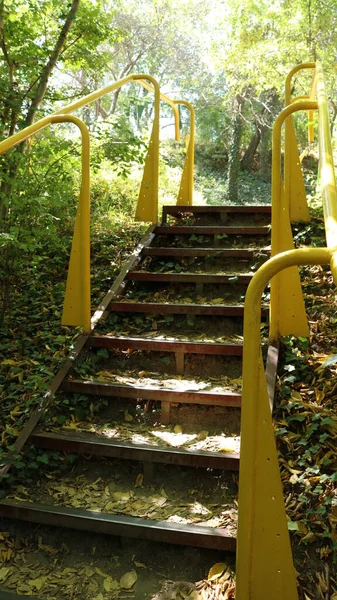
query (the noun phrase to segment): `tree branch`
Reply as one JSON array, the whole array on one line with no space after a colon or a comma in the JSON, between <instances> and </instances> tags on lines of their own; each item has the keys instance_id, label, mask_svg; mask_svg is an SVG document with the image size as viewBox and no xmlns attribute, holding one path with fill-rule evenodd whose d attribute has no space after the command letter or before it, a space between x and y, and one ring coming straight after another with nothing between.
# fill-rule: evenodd
<instances>
[{"instance_id":1,"label":"tree branch","mask_svg":"<svg viewBox=\"0 0 337 600\"><path fill-rule=\"evenodd\" d=\"M40 79L41 75L39 75L32 83L23 95L22 98L23 101L28 95L32 89L33 89Z\"/></svg>"},{"instance_id":2,"label":"tree branch","mask_svg":"<svg viewBox=\"0 0 337 600\"><path fill-rule=\"evenodd\" d=\"M49 78L62 51L67 37L78 10L80 4L80 0L73 0L72 4L52 53L47 63L42 71L40 81L34 97L31 102L25 121L24 125L29 126L33 121L36 112L45 94Z\"/></svg>"},{"instance_id":3,"label":"tree branch","mask_svg":"<svg viewBox=\"0 0 337 600\"><path fill-rule=\"evenodd\" d=\"M6 0L1 0L0 3L0 46L4 56L6 62L8 66L9 72L10 87L13 88L14 78L14 63L11 59L8 53L5 41L4 34L4 17L3 19L4 11L4 1Z\"/></svg>"},{"instance_id":4,"label":"tree branch","mask_svg":"<svg viewBox=\"0 0 337 600\"><path fill-rule=\"evenodd\" d=\"M73 41L63 48L61 52L60 51L60 56L64 54L70 47L77 43L78 40L82 38L82 34L81 34L77 36Z\"/></svg>"}]
</instances>

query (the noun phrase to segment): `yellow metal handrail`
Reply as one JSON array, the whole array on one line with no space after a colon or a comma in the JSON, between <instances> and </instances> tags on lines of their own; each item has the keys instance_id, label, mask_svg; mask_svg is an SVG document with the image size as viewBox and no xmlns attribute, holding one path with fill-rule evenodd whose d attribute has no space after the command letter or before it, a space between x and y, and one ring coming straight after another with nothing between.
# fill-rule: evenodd
<instances>
[{"instance_id":1,"label":"yellow metal handrail","mask_svg":"<svg viewBox=\"0 0 337 600\"><path fill-rule=\"evenodd\" d=\"M334 251L326 248L298 249L284 252L270 259L260 267L253 277L246 292L244 318L243 379L242 396L238 532L237 539L237 556L236 569L237 579L236 600L298 600L295 571L293 565L277 452L260 343L261 303L264 290L269 281L280 272L296 265L321 264L328 264L332 259Z\"/></svg>"},{"instance_id":2,"label":"yellow metal handrail","mask_svg":"<svg viewBox=\"0 0 337 600\"><path fill-rule=\"evenodd\" d=\"M186 145L186 153L185 162L182 174L181 181L177 198L177 205L193 205L194 174L194 163L195 141L195 111L192 104L184 100L172 100L165 94L161 93L160 95L161 99L171 106L174 110L175 122L175 137L176 141L180 141L180 130L178 106L182 105L188 108L190 116L190 131L187 144ZM155 91L153 87L145 82L139 81L140 84L146 89L152 92Z\"/></svg>"},{"instance_id":3,"label":"yellow metal handrail","mask_svg":"<svg viewBox=\"0 0 337 600\"><path fill-rule=\"evenodd\" d=\"M155 86L149 84L145 79L153 79L146 75L131 75L108 86L96 91L100 92L106 90L99 98L110 93L116 89L131 81L135 81L144 88L155 94L156 90ZM92 93L80 100L63 107L53 114L67 114L85 106L98 99L97 97L92 99ZM169 105L172 109L174 113L175 123L175 136L176 142L180 140L179 112L176 105L175 101L171 100L168 96L160 92L160 99ZM79 101L82 105L77 105ZM110 89L112 85L114 89ZM141 77L146 78L141 80ZM94 91L93 94L97 94Z\"/></svg>"},{"instance_id":4,"label":"yellow metal handrail","mask_svg":"<svg viewBox=\"0 0 337 600\"><path fill-rule=\"evenodd\" d=\"M297 195L297 201L291 203L290 210L291 220L296 221L300 220L309 222L310 218L305 197L305 190L301 170L301 166L297 148L295 130L292 118L288 118L285 123L285 138L284 161L284 191L287 202L290 200L290 192ZM309 62L298 64L292 69L287 76L285 84L285 108L291 103L291 92L293 76L300 71L315 68L315 63ZM308 129L309 140L313 141L313 126ZM309 123L312 119L312 112L309 115ZM298 101L297 97L294 102ZM311 94L309 99L312 99Z\"/></svg>"},{"instance_id":5,"label":"yellow metal handrail","mask_svg":"<svg viewBox=\"0 0 337 600\"><path fill-rule=\"evenodd\" d=\"M330 131L328 105L325 89L324 76L322 68L318 63L316 70L316 82L318 109L319 149L320 164L321 190L323 205L327 245L329 249L337 247L337 194L333 155ZM336 255L334 255L332 262L331 268L335 283L337 284L337 272Z\"/></svg>"},{"instance_id":6,"label":"yellow metal handrail","mask_svg":"<svg viewBox=\"0 0 337 600\"><path fill-rule=\"evenodd\" d=\"M274 256L258 269L248 287L245 300L244 323L243 372L238 529L237 546L237 580L236 599L242 600L298 600L295 569L294 571L278 458L260 342L261 305L263 290L271 280L271 337L275 338L282 334L293 333L294 321L287 309L287 318L280 321L285 301L298 312L297 293L302 294L301 288L294 289L293 274L299 265L330 264L334 279L337 284L337 194L330 134L328 108L322 66L307 62L304 66L298 65L290 72L286 84L286 107L276 121L273 133L272 231ZM318 107L318 111L321 187L327 243L327 248L294 249L290 228L291 202L298 200L290 186L290 194L286 195L281 176L281 140L280 135L282 123L296 110L312 110ZM292 105L290 99L290 84L292 75L303 68L315 68L313 89L308 100L297 99ZM285 155L285 163L288 169L294 168ZM293 149L288 146L284 150L294 157ZM304 312L304 304L300 307Z\"/></svg>"},{"instance_id":7,"label":"yellow metal handrail","mask_svg":"<svg viewBox=\"0 0 337 600\"><path fill-rule=\"evenodd\" d=\"M75 225L68 273L66 293L62 318L62 324L83 326L85 334L90 331L90 200L90 146L88 129L80 119L69 114L83 107L130 82L137 82L154 94L155 113L148 153L146 159L136 212L136 218L154 223L158 221L158 190L159 168L159 120L160 98L173 108L175 119L175 132L176 140L180 140L179 121L179 114L177 103L160 92L159 84L152 76L145 74L133 74L85 96L60 109L53 114L42 119L0 143L0 155L53 123L72 122L80 128L82 135L82 184Z\"/></svg>"},{"instance_id":8,"label":"yellow metal handrail","mask_svg":"<svg viewBox=\"0 0 337 600\"><path fill-rule=\"evenodd\" d=\"M69 105L58 110L56 114L68 114L83 107L130 82L137 82L154 94L155 106L155 114L148 152L145 162L143 177L140 189L136 213L136 218L154 223L158 221L158 192L159 170L159 120L160 98L172 107L175 117L175 127L176 139L179 139L179 115L176 105L165 95L160 93L159 84L152 76L143 74L134 74L89 94L83 98L74 102ZM74 235L68 273L67 286L62 318L62 325L83 325L85 332L89 332L87 321L85 323L81 321L76 310L81 288L78 265L79 248L85 243L90 249L90 234L84 243L80 234L80 223L81 215L78 211L75 223Z\"/></svg>"},{"instance_id":9,"label":"yellow metal handrail","mask_svg":"<svg viewBox=\"0 0 337 600\"><path fill-rule=\"evenodd\" d=\"M69 114L97 100L130 82L138 82L140 83L149 81L154 90L154 118L148 153L145 162L143 177L140 189L135 219L157 223L158 219L158 193L159 171L159 123L160 101L160 90L158 82L152 76L145 74L133 74L97 90L81 98L58 110L55 114Z\"/></svg>"},{"instance_id":10,"label":"yellow metal handrail","mask_svg":"<svg viewBox=\"0 0 337 600\"><path fill-rule=\"evenodd\" d=\"M160 99L169 105L174 110L175 124L175 137L176 141L180 141L180 130L178 104L183 105L187 107L190 113L190 140L187 152L177 199L177 204L183 204L192 205L193 201L193 178L194 166L195 112L193 106L188 102L184 100L173 101L165 94L159 91ZM121 80L94 92L71 104L58 110L55 114L63 114L72 112L93 102L107 94L132 81L136 82L156 96L158 89L153 83L155 80L151 76L141 74L137 75L131 75ZM143 213L144 215L145 206L141 206L139 201L136 215L140 220ZM156 200L158 205L158 171L155 176L157 193ZM148 182L141 187L140 196L140 201L142 199L142 187L148 189ZM158 165L159 163L159 124L158 126ZM154 150L157 151L157 143ZM151 221L155 223L156 219Z\"/></svg>"},{"instance_id":11,"label":"yellow metal handrail","mask_svg":"<svg viewBox=\"0 0 337 600\"><path fill-rule=\"evenodd\" d=\"M133 74L93 92L82 98L58 110L56 114L69 114L97 100L128 83L135 81L154 94L155 112L153 126L148 151L145 162L143 177L140 189L135 219L157 223L158 219L158 194L159 172L159 120L160 98L172 107L175 117L175 128L176 140L180 137L179 124L179 114L176 103L167 96L161 93L158 82L151 76L146 74ZM62 320L62 324L77 325L76 316L74 312L74 301L70 291L65 300ZM76 270L70 268L74 262L72 249L68 276L69 290L78 287ZM77 246L80 242L78 234L78 226L76 218L73 248ZM190 170L193 174L193 168L189 165Z\"/></svg>"},{"instance_id":12,"label":"yellow metal handrail","mask_svg":"<svg viewBox=\"0 0 337 600\"><path fill-rule=\"evenodd\" d=\"M193 205L194 173L194 162L195 140L195 110L191 103L183 100L176 100L174 104L184 106L189 109L190 119L190 131L186 149L186 154L185 163L178 195L177 204L180 205Z\"/></svg>"},{"instance_id":13,"label":"yellow metal handrail","mask_svg":"<svg viewBox=\"0 0 337 600\"><path fill-rule=\"evenodd\" d=\"M328 248L335 247L337 238L337 197L329 123L329 118L323 71L320 63L305 63L294 68L287 77L285 98L287 106L276 119L273 134L272 195L272 255L294 248L290 223L297 216L299 218L309 216L301 167L297 149L296 138L291 116L294 112L307 109L310 115L318 108L318 114L321 184L327 241ZM271 339L290 334L307 337L309 332L298 269L294 267L276 277L271 284L271 308L270 333ZM315 67L313 83L308 100L295 99L291 101L290 95L291 77L297 71ZM281 178L281 128L284 121L286 126L284 164L289 166L284 175L284 187ZM332 266L335 281L337 281L337 266L333 261ZM292 183L291 190L286 189L287 181ZM309 133L312 126L309 122ZM289 292L290 286L292 290L291 296Z\"/></svg>"},{"instance_id":14,"label":"yellow metal handrail","mask_svg":"<svg viewBox=\"0 0 337 600\"><path fill-rule=\"evenodd\" d=\"M177 107L175 101L171 100L167 95L160 92L160 96L161 100L168 104L173 109L175 120L175 139L176 141L180 141L180 125L179 112ZM149 91L153 93L155 93L155 88L145 81L139 80L138 83L143 87Z\"/></svg>"},{"instance_id":15,"label":"yellow metal handrail","mask_svg":"<svg viewBox=\"0 0 337 600\"><path fill-rule=\"evenodd\" d=\"M275 121L273 131L272 154L273 158L272 165L272 245L271 252L272 256L284 251L294 248L291 226L290 204L283 186L281 175L281 132L283 123L287 121L290 115L301 110L311 110L317 108L317 103L309 100L301 100L284 108ZM295 267L274 279L271 285L270 334L271 340L275 339L280 335L288 335L289 327L294 335L305 336L309 335L298 269ZM296 195L298 188L294 189L297 182L293 182L292 197L293 203L299 199ZM289 296L290 286L293 291Z\"/></svg>"},{"instance_id":16,"label":"yellow metal handrail","mask_svg":"<svg viewBox=\"0 0 337 600\"><path fill-rule=\"evenodd\" d=\"M289 72L286 78L285 85L285 106L287 106L291 101L291 92L293 76L298 72L302 70L311 69L315 69L316 67L316 63L314 62L310 62L306 63L301 63L292 68Z\"/></svg>"},{"instance_id":17,"label":"yellow metal handrail","mask_svg":"<svg viewBox=\"0 0 337 600\"><path fill-rule=\"evenodd\" d=\"M180 130L178 106L182 105L188 108L190 116L190 132L187 138L185 163L182 174L181 181L177 198L177 205L193 205L194 174L194 164L195 142L195 111L192 104L184 100L172 100L167 96L161 92L161 99L171 106L173 108L175 117L175 137L176 141L180 141ZM155 91L153 87L145 82L139 81L140 84L146 89L152 92Z\"/></svg>"},{"instance_id":18,"label":"yellow metal handrail","mask_svg":"<svg viewBox=\"0 0 337 600\"><path fill-rule=\"evenodd\" d=\"M0 142L0 155L52 124L67 122L72 123L78 127L81 133L82 147L81 187L78 205L75 229L68 275L62 322L66 322L70 320L70 324L83 326L84 332L89 333L91 328L90 281L90 140L88 128L78 117L70 115L49 115L19 132Z\"/></svg>"}]
</instances>

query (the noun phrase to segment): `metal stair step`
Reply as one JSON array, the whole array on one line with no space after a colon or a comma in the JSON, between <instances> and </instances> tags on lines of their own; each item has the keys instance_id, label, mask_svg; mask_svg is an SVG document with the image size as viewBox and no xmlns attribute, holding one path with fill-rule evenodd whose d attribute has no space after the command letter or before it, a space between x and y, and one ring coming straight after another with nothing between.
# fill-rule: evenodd
<instances>
[{"instance_id":1,"label":"metal stair step","mask_svg":"<svg viewBox=\"0 0 337 600\"><path fill-rule=\"evenodd\" d=\"M127 279L130 280L144 282L159 282L182 283L222 284L233 283L248 285L253 277L253 273L247 274L238 274L234 273L230 274L214 274L184 273L162 273L142 271L130 271L127 275Z\"/></svg>"},{"instance_id":2,"label":"metal stair step","mask_svg":"<svg viewBox=\"0 0 337 600\"><path fill-rule=\"evenodd\" d=\"M154 313L163 314L189 314L202 315L243 317L244 312L244 305L219 305L176 304L129 302L116 302L112 301L108 307L108 311L113 312ZM266 315L268 312L267 308L262 308L262 314Z\"/></svg>"},{"instance_id":3,"label":"metal stair step","mask_svg":"<svg viewBox=\"0 0 337 600\"><path fill-rule=\"evenodd\" d=\"M158 521L136 517L123 516L45 504L8 499L0 501L0 513L2 517L19 519L20 520L95 532L104 534L148 540L154 542L160 542L221 550L235 552L236 539L226 528L214 528L205 526L175 523L166 521Z\"/></svg>"},{"instance_id":4,"label":"metal stair step","mask_svg":"<svg viewBox=\"0 0 337 600\"><path fill-rule=\"evenodd\" d=\"M180 225L182 226L157 226L154 230L155 234L160 235L218 235L270 235L270 226L253 226L249 227L241 226L186 226Z\"/></svg>"},{"instance_id":5,"label":"metal stair step","mask_svg":"<svg viewBox=\"0 0 337 600\"><path fill-rule=\"evenodd\" d=\"M163 206L163 214L190 213L194 214L201 213L207 214L212 213L253 213L262 213L271 214L271 205L247 205L243 206L227 205L211 205L203 206L177 205L172 206Z\"/></svg>"},{"instance_id":6,"label":"metal stair step","mask_svg":"<svg viewBox=\"0 0 337 600\"><path fill-rule=\"evenodd\" d=\"M87 343L87 347L92 347L118 349L128 349L154 351L171 352L180 352L194 354L202 354L242 356L243 344L223 343L193 342L174 340L162 340L147 338L119 337L105 335L107 336L90 336Z\"/></svg>"},{"instance_id":7,"label":"metal stair step","mask_svg":"<svg viewBox=\"0 0 337 600\"><path fill-rule=\"evenodd\" d=\"M191 257L198 257L231 258L252 259L256 258L257 253L270 255L270 248L238 249L226 249L210 247L212 248L185 248L163 247L147 247L143 249L142 255L145 256L158 257L162 256Z\"/></svg>"},{"instance_id":8,"label":"metal stair step","mask_svg":"<svg viewBox=\"0 0 337 600\"><path fill-rule=\"evenodd\" d=\"M131 460L150 463L172 464L181 466L198 467L231 470L239 471L239 454L235 452L212 452L196 450L191 451L183 449L161 447L134 443L117 441L94 434L68 433L59 432L55 433L46 431L35 433L30 438L31 442L40 447L52 450L59 450L67 452L88 455Z\"/></svg>"},{"instance_id":9,"label":"metal stair step","mask_svg":"<svg viewBox=\"0 0 337 600\"><path fill-rule=\"evenodd\" d=\"M166 402L167 403L183 403L222 406L230 406L239 408L241 405L241 394L233 392L227 391L222 392L175 389L162 388L154 385L142 385L107 383L103 383L99 381L87 381L76 379L65 379L61 385L61 389L67 392L112 397L117 397L135 399L142 399Z\"/></svg>"}]
</instances>

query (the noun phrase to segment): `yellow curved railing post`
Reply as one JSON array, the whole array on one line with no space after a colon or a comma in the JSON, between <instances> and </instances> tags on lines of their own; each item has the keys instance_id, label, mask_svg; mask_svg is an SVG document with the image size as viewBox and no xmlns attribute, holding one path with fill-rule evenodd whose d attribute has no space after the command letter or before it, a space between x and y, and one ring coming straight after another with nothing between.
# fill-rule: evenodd
<instances>
[{"instance_id":1,"label":"yellow curved railing post","mask_svg":"<svg viewBox=\"0 0 337 600\"><path fill-rule=\"evenodd\" d=\"M89 333L91 328L90 274L90 143L89 132L85 124L77 117L70 115L49 115L0 143L0 155L32 136L51 124L67 122L73 123L80 129L82 140L82 179L75 226L75 231L73 239L62 320L63 324L82 326L85 333Z\"/></svg>"},{"instance_id":2,"label":"yellow curved railing post","mask_svg":"<svg viewBox=\"0 0 337 600\"><path fill-rule=\"evenodd\" d=\"M192 203L193 187L194 140L194 109L188 102L182 101L177 102L172 100L166 95L160 92L159 86L157 82L152 76L144 74L134 74L126 77L116 82L89 94L83 98L74 102L69 105L58 110L55 114L68 114L93 102L124 85L133 81L138 83L150 92L154 93L155 99L155 114L148 152L145 162L143 177L140 189L138 202L136 212L136 218L139 220L150 221L155 224L158 220L158 190L159 168L159 121L160 99L170 105L174 111L175 123L175 138L178 142L180 138L179 115L177 104L184 104L190 109L191 115L191 132L193 128L193 137L189 154L188 163L189 174L187 180L187 193L190 201L185 203Z\"/></svg>"},{"instance_id":3,"label":"yellow curved railing post","mask_svg":"<svg viewBox=\"0 0 337 600\"><path fill-rule=\"evenodd\" d=\"M316 63L314 62L308 62L306 63L300 63L296 65L291 69L287 75L285 82L285 106L288 106L291 102L291 94L292 80L294 75L298 72L302 70L311 69L315 69L316 67Z\"/></svg>"},{"instance_id":4,"label":"yellow curved railing post","mask_svg":"<svg viewBox=\"0 0 337 600\"><path fill-rule=\"evenodd\" d=\"M131 75L97 91L100 92L107 89L108 91L99 96L100 98L114 90L134 80L150 92L155 93L156 89L145 81L140 78L144 77L146 79L152 79L151 76L145 75L137 75L137 79L134 79L135 75ZM67 114L85 106L98 99L97 97L92 98L92 94L97 94L94 92L69 105L62 108L55 112L54 114ZM160 92L160 99L167 103L173 109L175 120L175 137L176 141L180 141L179 113L174 101L172 100L166 95ZM110 89L112 85L113 89Z\"/></svg>"},{"instance_id":5,"label":"yellow curved railing post","mask_svg":"<svg viewBox=\"0 0 337 600\"><path fill-rule=\"evenodd\" d=\"M166 96L160 93L159 86L155 80L150 76L140 74L130 76L94 92L79 100L74 102L67 106L60 109L54 114L66 114L81 108L127 83L135 81L155 94L155 116L147 156L145 162L144 170L135 217L141 220L149 220L156 224L158 217L158 188L159 166L159 97L170 105L174 111L175 121L175 133L178 140L180 135L179 124L179 114L176 105ZM79 303L77 278L80 271L78 263L79 249L81 242L82 215L78 212L76 218L72 246L71 259L69 265L66 296L64 306L62 324L77 325L74 307ZM146 83L145 78L150 80L153 85Z\"/></svg>"},{"instance_id":6,"label":"yellow curved railing post","mask_svg":"<svg viewBox=\"0 0 337 600\"><path fill-rule=\"evenodd\" d=\"M158 192L159 170L159 123L160 101L160 90L158 82L151 76L146 74L132 74L120 80L93 92L82 98L58 110L55 114L69 114L101 98L128 83L135 81L147 80L151 83L154 89L154 118L152 130L150 138L149 147L145 162L143 177L140 189L136 211L136 217L138 220L149 221L154 224L158 222Z\"/></svg>"},{"instance_id":7,"label":"yellow curved railing post","mask_svg":"<svg viewBox=\"0 0 337 600\"><path fill-rule=\"evenodd\" d=\"M293 120L291 116L286 122L285 127L284 154L284 184L285 196L288 202L290 202L290 192L292 196L290 206L290 217L291 221L310 221L310 217L306 199L306 195L300 159L297 146L296 135ZM291 104L291 93L292 79L294 74L302 70L315 68L315 63L310 62L297 65L288 73L285 84L285 107ZM309 131L309 136L313 135L312 127Z\"/></svg>"},{"instance_id":8,"label":"yellow curved railing post","mask_svg":"<svg viewBox=\"0 0 337 600\"><path fill-rule=\"evenodd\" d=\"M154 120L150 139L148 152L146 157L142 181L139 194L135 217L138 221L149 221L154 224L158 222L159 167L159 142L160 120L160 89L156 79L148 77L155 89L154 96ZM136 81L145 78L135 74L134 79Z\"/></svg>"},{"instance_id":9,"label":"yellow curved railing post","mask_svg":"<svg viewBox=\"0 0 337 600\"><path fill-rule=\"evenodd\" d=\"M273 316L272 331L275 338L283 332L276 312L283 313L286 292L293 303L293 289L291 280L284 289L281 303L275 292L275 281L298 265L329 264L336 284L337 282L337 193L330 133L328 108L322 68L317 64L310 100L298 101L286 107L278 117L273 138L273 154L276 158L273 168L273 196L272 215L273 255L254 275L246 293L244 316L243 379L242 400L238 532L236 573L237 577L236 600L298 600L295 571L293 567L281 479L260 343L261 301L266 284L271 281L271 308ZM313 110L318 106L318 118L321 179L321 191L323 202L327 248L305 248L282 251L284 245L289 245L290 226L289 219L289 202L294 201L291 193L289 199L285 197L282 181L280 155L282 122L298 109ZM300 64L291 73L301 69Z\"/></svg>"},{"instance_id":10,"label":"yellow curved railing post","mask_svg":"<svg viewBox=\"0 0 337 600\"><path fill-rule=\"evenodd\" d=\"M337 195L334 162L331 140L329 120L329 115L328 104L325 89L323 70L318 62L316 73L317 77L316 81L317 93L319 129L319 149L320 171L320 188L323 204L327 245L329 249L337 246ZM335 257L334 256L331 267L335 282L337 283L337 266Z\"/></svg>"},{"instance_id":11,"label":"yellow curved railing post","mask_svg":"<svg viewBox=\"0 0 337 600\"><path fill-rule=\"evenodd\" d=\"M195 111L192 104L184 100L171 101L167 96L161 93L161 98L170 105L174 109L175 119L175 138L178 142L180 138L179 118L178 105L182 105L188 108L190 115L190 133L186 137L186 154L176 205L193 205L194 175L195 128ZM154 89L149 85L141 81L141 85L150 91Z\"/></svg>"},{"instance_id":12,"label":"yellow curved railing post","mask_svg":"<svg viewBox=\"0 0 337 600\"><path fill-rule=\"evenodd\" d=\"M176 142L180 140L179 114L177 106L182 105L188 108L190 115L190 133L186 137L186 155L180 186L177 199L177 205L192 205L193 201L194 177L194 159L195 137L195 111L193 105L187 101L181 100L173 101L161 92L161 99L163 100L173 108L175 117L175 136ZM140 82L142 86L150 91L155 91L152 87L144 82Z\"/></svg>"},{"instance_id":13,"label":"yellow curved railing post","mask_svg":"<svg viewBox=\"0 0 337 600\"><path fill-rule=\"evenodd\" d=\"M190 131L186 153L185 161L179 190L176 205L187 205L189 206L193 204L194 176L194 162L195 140L195 111L192 104L183 100L175 100L175 104L184 106L188 108L190 115Z\"/></svg>"},{"instance_id":14,"label":"yellow curved railing post","mask_svg":"<svg viewBox=\"0 0 337 600\"><path fill-rule=\"evenodd\" d=\"M160 92L160 98L172 108L174 113L175 121L175 139L176 141L180 141L180 131L179 116L179 112L177 107L175 103L175 101L171 100L167 95ZM143 87L149 91L153 93L155 92L155 89L149 84L144 81L139 80L138 83Z\"/></svg>"},{"instance_id":15,"label":"yellow curved railing post","mask_svg":"<svg viewBox=\"0 0 337 600\"><path fill-rule=\"evenodd\" d=\"M297 600L296 578L292 558L279 466L260 343L261 302L265 286L282 270L297 265L329 263L333 252L326 248L290 250L273 257L263 264L254 275L246 293L244 315L243 384L242 395L239 500L236 573L237 577L236 600Z\"/></svg>"},{"instance_id":16,"label":"yellow curved railing post","mask_svg":"<svg viewBox=\"0 0 337 600\"><path fill-rule=\"evenodd\" d=\"M188 108L190 115L190 136L177 200L177 204L192 205L193 201L194 152L195 136L195 112L193 106L188 102L184 100L173 101L153 85L154 79L153 77L143 74L131 75L102 89L92 93L80 100L74 102L68 106L60 109L57 113L65 113L72 112L92 102L131 81L136 81L146 89L155 94L155 103L156 101L156 93L161 95L159 97L173 108L175 119L175 138L178 142L180 138L179 118L178 105L182 105ZM136 217L140 220L152 220L144 217L148 212L145 207L149 194L149 183L156 161L154 154L157 145L153 137L157 124L154 123L150 143L148 155L145 164L143 180L139 196L139 200L136 213ZM159 124L158 126L158 162L159 160ZM158 180L155 185L158 191ZM146 83L147 79L152 83ZM153 142L155 146L153 150L152 146ZM155 121L156 119L156 110L155 112ZM156 200L158 204L158 196Z\"/></svg>"},{"instance_id":17,"label":"yellow curved railing post","mask_svg":"<svg viewBox=\"0 0 337 600\"><path fill-rule=\"evenodd\" d=\"M290 116L297 111L317 108L317 102L306 100L296 102L283 109L276 119L273 129L272 154L272 256L284 251L294 248L291 226L291 204L296 201L292 193L290 197L286 195L282 182L281 167L281 131L283 123L288 121ZM273 341L280 335L287 335L291 334L299 336L307 337L309 332L298 268L294 267L285 271L271 282L270 336Z\"/></svg>"}]
</instances>

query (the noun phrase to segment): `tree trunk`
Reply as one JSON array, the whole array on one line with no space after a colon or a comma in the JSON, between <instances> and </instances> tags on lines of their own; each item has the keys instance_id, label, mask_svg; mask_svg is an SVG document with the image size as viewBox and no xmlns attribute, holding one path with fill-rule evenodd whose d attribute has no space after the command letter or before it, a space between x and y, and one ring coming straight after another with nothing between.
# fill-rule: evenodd
<instances>
[{"instance_id":1,"label":"tree trunk","mask_svg":"<svg viewBox=\"0 0 337 600\"><path fill-rule=\"evenodd\" d=\"M50 76L63 49L70 29L78 11L80 0L73 0L71 6L53 50L47 63L41 72L38 86L23 123L23 128L32 124L37 110L45 94ZM6 226L6 222L10 205L10 200L13 187L13 183L17 174L18 165L20 160L19 155L21 155L25 147L24 143L19 145L13 152L3 157L1 170L2 172L2 179L0 189L0 229L3 230ZM9 70L10 90L11 94L5 112L9 121L9 135L14 134L22 105L22 98L18 97L15 85L14 76L14 64L5 43L4 33L3 14L4 1L0 2L0 46L3 52ZM5 128L5 122L1 123Z\"/></svg>"},{"instance_id":2,"label":"tree trunk","mask_svg":"<svg viewBox=\"0 0 337 600\"><path fill-rule=\"evenodd\" d=\"M261 131L257 126L255 133L252 137L247 149L244 154L240 162L241 170L252 172L252 168L253 160L261 139Z\"/></svg>"},{"instance_id":3,"label":"tree trunk","mask_svg":"<svg viewBox=\"0 0 337 600\"><path fill-rule=\"evenodd\" d=\"M229 150L228 168L226 190L226 200L234 204L238 202L238 177L240 169L240 154L242 130L242 122L241 111L244 101L242 97L238 95L235 100L235 115L232 122L232 127L231 140Z\"/></svg>"},{"instance_id":4,"label":"tree trunk","mask_svg":"<svg viewBox=\"0 0 337 600\"><path fill-rule=\"evenodd\" d=\"M333 114L330 120L330 132L332 138L333 136L333 132L336 119L337 115L337 106L335 102L330 98L329 99L330 105L331 105L333 110Z\"/></svg>"},{"instance_id":5,"label":"tree trunk","mask_svg":"<svg viewBox=\"0 0 337 600\"><path fill-rule=\"evenodd\" d=\"M264 126L261 130L260 160L260 174L262 178L266 181L271 181L271 135L272 131L270 127Z\"/></svg>"}]
</instances>

